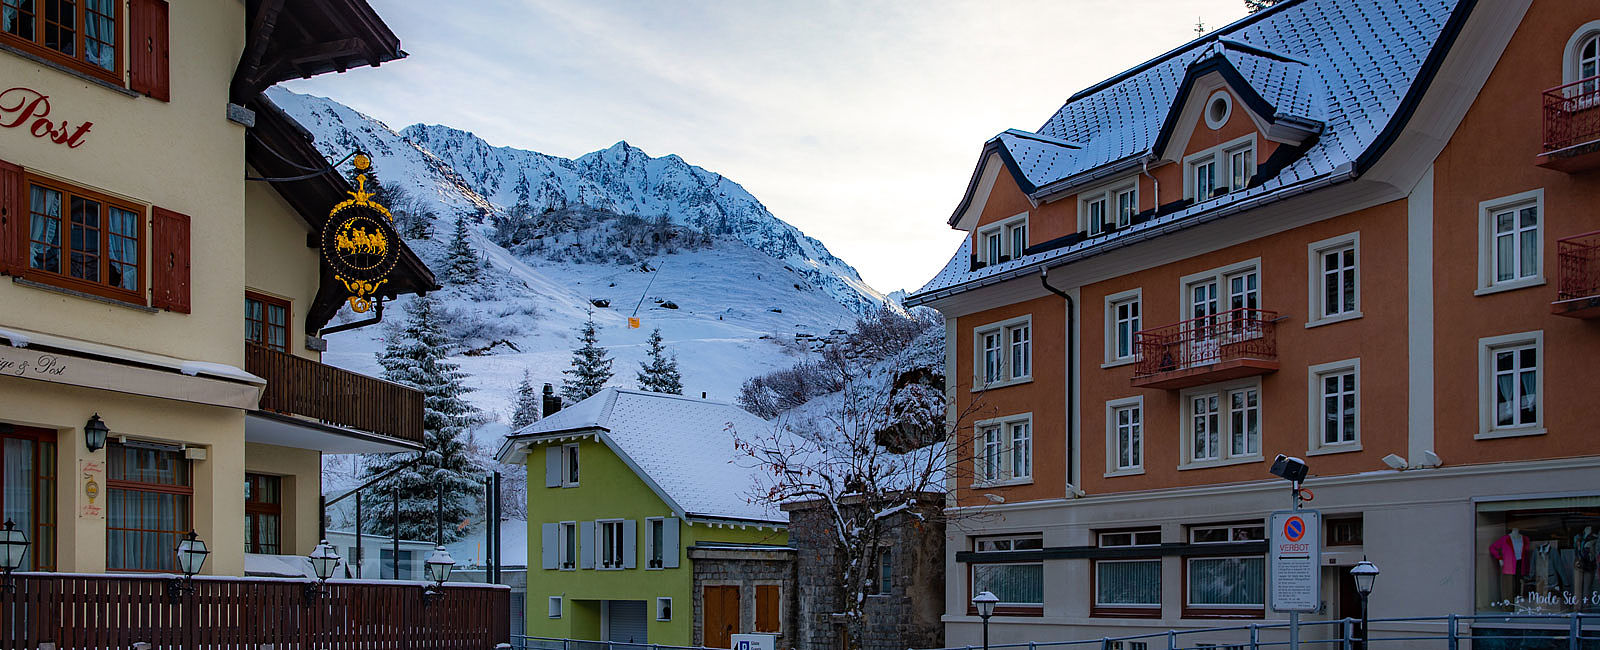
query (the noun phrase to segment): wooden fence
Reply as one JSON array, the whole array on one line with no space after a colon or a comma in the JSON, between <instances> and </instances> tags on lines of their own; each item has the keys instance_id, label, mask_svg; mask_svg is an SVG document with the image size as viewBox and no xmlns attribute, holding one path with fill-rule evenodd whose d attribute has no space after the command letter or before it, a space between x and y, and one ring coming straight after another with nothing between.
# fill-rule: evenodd
<instances>
[{"instance_id":1,"label":"wooden fence","mask_svg":"<svg viewBox=\"0 0 1600 650\"><path fill-rule=\"evenodd\" d=\"M0 650L35 650L49 643L60 649L129 650L142 641L155 650L260 650L265 647L328 650L399 650L417 648L448 650L486 650L509 641L509 589L503 586L450 583L425 606L422 582L329 581L321 594L307 597L306 588L315 582L299 579L195 577L194 591L174 603L168 597L171 575L93 575L30 573L14 576L15 592L0 595Z\"/></svg>"},{"instance_id":2,"label":"wooden fence","mask_svg":"<svg viewBox=\"0 0 1600 650\"><path fill-rule=\"evenodd\" d=\"M261 410L293 414L344 427L376 433L416 443L423 442L423 395L411 388L247 342L245 364L247 371L266 379L267 385L259 404Z\"/></svg>"}]
</instances>

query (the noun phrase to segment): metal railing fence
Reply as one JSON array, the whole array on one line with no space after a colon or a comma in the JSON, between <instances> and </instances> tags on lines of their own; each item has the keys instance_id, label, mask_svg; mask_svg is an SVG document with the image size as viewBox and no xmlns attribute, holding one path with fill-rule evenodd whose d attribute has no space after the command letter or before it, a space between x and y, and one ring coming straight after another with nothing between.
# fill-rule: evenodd
<instances>
[{"instance_id":1,"label":"metal railing fence","mask_svg":"<svg viewBox=\"0 0 1600 650\"><path fill-rule=\"evenodd\" d=\"M571 639L565 638L532 636L528 635L511 635L511 645L514 650L719 650L696 646L682 646L654 643L636 643Z\"/></svg>"},{"instance_id":2,"label":"metal railing fence","mask_svg":"<svg viewBox=\"0 0 1600 650\"><path fill-rule=\"evenodd\" d=\"M1369 621L1373 626L1416 629L1374 629L1371 638L1363 644L1360 619L1351 618L1301 622L1300 644L1311 650L1363 650L1367 648L1432 647L1456 650L1466 647L1476 650L1499 648L1539 648L1551 650L1600 650L1600 614L1523 614L1455 615L1436 617L1374 618ZM1254 650L1289 646L1289 622L1276 622L1160 632L1076 640L989 644L988 650L1014 649L1038 650L1048 648L1096 648L1103 650ZM982 650L984 646L968 645L927 650ZM1443 625L1443 632L1431 633L1426 629Z\"/></svg>"}]
</instances>

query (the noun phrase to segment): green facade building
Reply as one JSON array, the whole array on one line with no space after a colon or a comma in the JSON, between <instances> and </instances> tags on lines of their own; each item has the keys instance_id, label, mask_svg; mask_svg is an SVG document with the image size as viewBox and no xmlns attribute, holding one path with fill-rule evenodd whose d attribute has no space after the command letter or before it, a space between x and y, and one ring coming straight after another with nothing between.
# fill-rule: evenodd
<instances>
[{"instance_id":1,"label":"green facade building","mask_svg":"<svg viewBox=\"0 0 1600 650\"><path fill-rule=\"evenodd\" d=\"M760 471L734 440L762 435L772 425L732 405L666 394L610 388L509 435L497 457L504 462L526 464L528 473L528 570L525 630L532 637L725 647L730 633L784 633L783 619L792 615L792 550L787 547L786 514L752 497Z\"/></svg>"}]
</instances>

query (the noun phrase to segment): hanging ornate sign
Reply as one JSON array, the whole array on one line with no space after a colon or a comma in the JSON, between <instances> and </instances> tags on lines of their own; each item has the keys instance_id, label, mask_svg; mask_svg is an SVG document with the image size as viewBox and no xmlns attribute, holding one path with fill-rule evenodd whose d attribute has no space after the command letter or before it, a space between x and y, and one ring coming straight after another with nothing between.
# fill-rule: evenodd
<instances>
[{"instance_id":1,"label":"hanging ornate sign","mask_svg":"<svg viewBox=\"0 0 1600 650\"><path fill-rule=\"evenodd\" d=\"M372 200L374 193L366 191L367 174L359 173L357 177L358 189L350 193L353 198L340 203L332 209L322 231L321 242L322 256L349 293L348 301L353 312L364 313L371 309L375 296L396 264L400 251L400 242L391 224L392 216L386 207ZM365 172L371 167L371 160L364 154L357 154L352 161L358 172Z\"/></svg>"}]
</instances>

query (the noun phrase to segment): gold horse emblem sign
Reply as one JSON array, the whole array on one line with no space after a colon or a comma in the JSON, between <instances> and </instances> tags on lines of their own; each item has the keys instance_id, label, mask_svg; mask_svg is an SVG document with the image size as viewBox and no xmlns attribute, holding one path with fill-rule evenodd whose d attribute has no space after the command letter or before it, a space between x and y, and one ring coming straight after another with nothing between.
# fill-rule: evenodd
<instances>
[{"instance_id":1,"label":"gold horse emblem sign","mask_svg":"<svg viewBox=\"0 0 1600 650\"><path fill-rule=\"evenodd\" d=\"M387 208L373 200L374 194L366 189L371 160L364 154L356 154L352 160L357 172L357 189L349 194L353 197L336 205L331 211L323 229L321 245L322 256L349 294L348 302L353 312L364 313L371 309L379 290L386 282L397 261L399 252L398 238L392 226L392 216Z\"/></svg>"}]
</instances>

